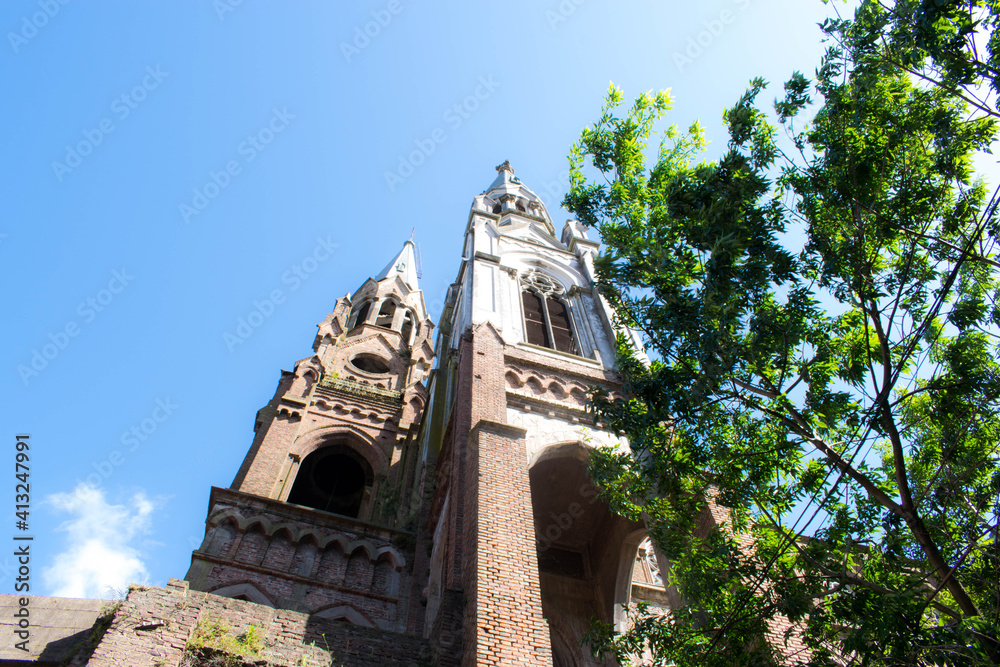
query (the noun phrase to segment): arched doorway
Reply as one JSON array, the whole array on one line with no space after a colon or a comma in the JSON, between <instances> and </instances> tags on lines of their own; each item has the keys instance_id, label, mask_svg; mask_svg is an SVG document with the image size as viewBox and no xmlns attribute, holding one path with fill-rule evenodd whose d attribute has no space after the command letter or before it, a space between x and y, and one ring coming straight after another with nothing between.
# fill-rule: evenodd
<instances>
[{"instance_id":1,"label":"arched doorway","mask_svg":"<svg viewBox=\"0 0 1000 667\"><path fill-rule=\"evenodd\" d=\"M621 568L623 545L641 526L611 512L588 477L586 469L587 449L577 443L549 448L530 468L530 478L543 611L552 635L553 664L561 666L597 666L614 665L613 660L599 661L592 657L588 649L579 645L593 618L608 623L615 622L615 606ZM634 549L626 557L632 561Z\"/></svg>"}]
</instances>

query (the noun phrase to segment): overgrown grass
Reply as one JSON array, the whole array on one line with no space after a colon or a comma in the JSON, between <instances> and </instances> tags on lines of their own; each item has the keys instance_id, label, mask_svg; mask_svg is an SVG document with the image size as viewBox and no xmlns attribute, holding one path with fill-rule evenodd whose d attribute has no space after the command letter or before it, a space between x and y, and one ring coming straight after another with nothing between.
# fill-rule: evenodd
<instances>
[{"instance_id":1,"label":"overgrown grass","mask_svg":"<svg viewBox=\"0 0 1000 667\"><path fill-rule=\"evenodd\" d=\"M261 658L265 645L265 638L262 629L254 625L249 625L244 632L237 634L220 619L201 619L187 642L185 659L182 664L185 667L242 667L256 662L255 658Z\"/></svg>"}]
</instances>

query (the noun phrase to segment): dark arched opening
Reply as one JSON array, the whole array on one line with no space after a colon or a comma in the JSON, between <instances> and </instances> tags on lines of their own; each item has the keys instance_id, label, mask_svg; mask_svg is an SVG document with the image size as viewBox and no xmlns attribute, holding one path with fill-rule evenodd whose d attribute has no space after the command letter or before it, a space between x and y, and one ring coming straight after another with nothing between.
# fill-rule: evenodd
<instances>
[{"instance_id":1,"label":"dark arched opening","mask_svg":"<svg viewBox=\"0 0 1000 667\"><path fill-rule=\"evenodd\" d=\"M400 331L404 344L410 344L410 339L413 328L413 317L410 311L405 311L402 326Z\"/></svg>"},{"instance_id":2,"label":"dark arched opening","mask_svg":"<svg viewBox=\"0 0 1000 667\"><path fill-rule=\"evenodd\" d=\"M332 445L312 452L303 460L288 498L288 502L355 518L359 516L366 489L372 485L373 477L370 465L348 445Z\"/></svg>"},{"instance_id":3,"label":"dark arched opening","mask_svg":"<svg viewBox=\"0 0 1000 667\"><path fill-rule=\"evenodd\" d=\"M586 667L610 667L612 659L596 660L582 643L594 619L609 624L615 620L615 593L624 539L642 527L612 512L587 474L586 451L580 445L568 444L554 447L532 465L529 472L543 615L549 622L553 665L570 665ZM635 558L632 550L627 558Z\"/></svg>"},{"instance_id":4,"label":"dark arched opening","mask_svg":"<svg viewBox=\"0 0 1000 667\"><path fill-rule=\"evenodd\" d=\"M369 311L372 303L368 301L356 308L353 318L352 328L364 324L368 317Z\"/></svg>"},{"instance_id":5,"label":"dark arched opening","mask_svg":"<svg viewBox=\"0 0 1000 667\"><path fill-rule=\"evenodd\" d=\"M391 329L396 309L396 304L390 300L386 300L383 304L376 320L376 325Z\"/></svg>"},{"instance_id":6,"label":"dark arched opening","mask_svg":"<svg viewBox=\"0 0 1000 667\"><path fill-rule=\"evenodd\" d=\"M543 308L545 303L539 296L532 291L526 290L522 294L527 342L536 345L546 347L550 346Z\"/></svg>"}]
</instances>

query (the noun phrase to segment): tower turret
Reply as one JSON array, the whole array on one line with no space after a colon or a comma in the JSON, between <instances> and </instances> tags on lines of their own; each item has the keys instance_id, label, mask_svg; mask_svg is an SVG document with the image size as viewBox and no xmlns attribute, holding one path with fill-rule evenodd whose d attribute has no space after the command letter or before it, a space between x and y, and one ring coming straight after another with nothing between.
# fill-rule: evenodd
<instances>
[{"instance_id":1,"label":"tower turret","mask_svg":"<svg viewBox=\"0 0 1000 667\"><path fill-rule=\"evenodd\" d=\"M406 631L411 590L415 518L419 503L419 454L415 436L428 398L424 382L435 356L430 341L435 327L428 316L418 283L411 240L384 270L353 293L338 299L332 312L319 325L311 356L299 360L292 371L282 371L274 398L256 414L254 440L230 488L212 488L204 544L193 553L188 579L193 589L394 631Z\"/></svg>"}]
</instances>

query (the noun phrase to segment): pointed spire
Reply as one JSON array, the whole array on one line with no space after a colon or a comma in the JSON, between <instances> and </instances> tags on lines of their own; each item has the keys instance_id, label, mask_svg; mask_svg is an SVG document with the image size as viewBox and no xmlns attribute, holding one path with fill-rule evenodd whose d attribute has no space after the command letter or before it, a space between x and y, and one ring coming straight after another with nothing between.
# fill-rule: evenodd
<instances>
[{"instance_id":1,"label":"pointed spire","mask_svg":"<svg viewBox=\"0 0 1000 667\"><path fill-rule=\"evenodd\" d=\"M521 185L520 180L515 176L514 171L510 164L509 160L496 167L498 175L494 181L489 187L486 192L491 192L495 190L503 190L513 192Z\"/></svg>"},{"instance_id":2,"label":"pointed spire","mask_svg":"<svg viewBox=\"0 0 1000 667\"><path fill-rule=\"evenodd\" d=\"M419 290L415 252L415 247L411 237L411 240L406 241L401 251L374 279L379 282L399 276L408 287L412 290Z\"/></svg>"}]
</instances>

